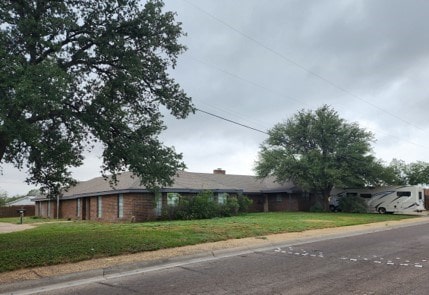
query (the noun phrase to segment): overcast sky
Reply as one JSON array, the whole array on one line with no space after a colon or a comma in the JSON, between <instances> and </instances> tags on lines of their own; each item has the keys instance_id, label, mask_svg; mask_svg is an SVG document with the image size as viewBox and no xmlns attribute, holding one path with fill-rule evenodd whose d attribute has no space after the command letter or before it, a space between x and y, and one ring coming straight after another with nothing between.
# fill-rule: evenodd
<instances>
[{"instance_id":1,"label":"overcast sky","mask_svg":"<svg viewBox=\"0 0 429 295\"><path fill-rule=\"evenodd\" d=\"M428 93L429 69L429 1L417 0L330 0L269 0L165 0L166 9L175 11L187 35L181 41L189 48L179 59L177 67L170 72L191 97L197 108L264 131L285 120L301 109L315 109L325 104L332 106L346 121L355 122L375 134L376 141L373 145L374 155L388 163L394 158L408 162L429 161L429 97ZM176 120L166 115L165 120L168 128L161 137L166 145L175 147L176 151L182 153L189 172L211 172L216 168L222 168L231 174L254 174L253 169L260 145L267 137L263 134L198 112L185 120ZM22 183L26 175L6 165L0 178L0 188L12 195L26 192L31 188ZM85 165L73 170L75 179L84 180L99 176L99 152L95 151L86 157Z\"/></svg>"}]
</instances>

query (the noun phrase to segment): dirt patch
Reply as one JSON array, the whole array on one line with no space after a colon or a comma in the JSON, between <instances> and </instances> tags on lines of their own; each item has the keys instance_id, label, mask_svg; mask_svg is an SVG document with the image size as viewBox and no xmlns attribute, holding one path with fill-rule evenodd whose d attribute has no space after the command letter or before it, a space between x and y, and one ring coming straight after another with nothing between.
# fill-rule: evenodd
<instances>
[{"instance_id":1,"label":"dirt patch","mask_svg":"<svg viewBox=\"0 0 429 295\"><path fill-rule=\"evenodd\" d=\"M50 266L19 270L5 273L0 273L0 284L9 283L16 281L30 280L35 279L68 274L78 272L104 268L132 263L136 262L160 260L174 257L191 255L204 253L208 253L219 250L235 248L264 247L283 242L314 237L324 237L335 234L354 232L358 231L393 227L403 224L411 224L421 222L423 218L414 218L397 221L392 221L352 226L310 230L302 232L286 233L247 238L229 240L168 249L111 257L94 259L86 261ZM426 217L424 220L429 221Z\"/></svg>"},{"instance_id":2,"label":"dirt patch","mask_svg":"<svg viewBox=\"0 0 429 295\"><path fill-rule=\"evenodd\" d=\"M18 224L4 223L0 223L0 234L4 233L8 233L12 232L25 230L30 229L35 227L35 226L27 224Z\"/></svg>"}]
</instances>

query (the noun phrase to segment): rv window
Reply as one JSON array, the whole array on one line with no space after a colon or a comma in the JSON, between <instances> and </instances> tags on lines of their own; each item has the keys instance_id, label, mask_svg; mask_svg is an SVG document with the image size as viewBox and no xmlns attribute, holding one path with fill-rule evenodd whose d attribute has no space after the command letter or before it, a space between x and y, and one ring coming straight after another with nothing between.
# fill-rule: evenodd
<instances>
[{"instance_id":1,"label":"rv window","mask_svg":"<svg viewBox=\"0 0 429 295\"><path fill-rule=\"evenodd\" d=\"M349 197L358 196L358 194L357 193L353 193L347 192L346 196Z\"/></svg>"},{"instance_id":2,"label":"rv window","mask_svg":"<svg viewBox=\"0 0 429 295\"><path fill-rule=\"evenodd\" d=\"M365 198L371 198L372 196L372 194L360 194L360 197Z\"/></svg>"},{"instance_id":3,"label":"rv window","mask_svg":"<svg viewBox=\"0 0 429 295\"><path fill-rule=\"evenodd\" d=\"M398 191L397 193L398 194L396 195L400 197L411 196L411 192L409 191Z\"/></svg>"}]
</instances>

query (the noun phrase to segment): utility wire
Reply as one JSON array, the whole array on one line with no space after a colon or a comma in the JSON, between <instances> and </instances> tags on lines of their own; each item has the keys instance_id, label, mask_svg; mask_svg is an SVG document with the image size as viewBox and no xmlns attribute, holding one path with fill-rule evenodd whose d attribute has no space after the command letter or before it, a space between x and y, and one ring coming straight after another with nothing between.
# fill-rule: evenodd
<instances>
[{"instance_id":1,"label":"utility wire","mask_svg":"<svg viewBox=\"0 0 429 295\"><path fill-rule=\"evenodd\" d=\"M192 6L196 9L207 15L245 38L249 40L268 51L279 57L288 63L293 65L307 73L321 80L344 93L345 93L393 117L419 130L424 131L424 129L381 107L355 94L339 85L324 77L319 74L308 69L304 66L273 49L267 46L261 42L239 30L216 16L205 10L193 3L187 0L181 0Z\"/></svg>"},{"instance_id":2,"label":"utility wire","mask_svg":"<svg viewBox=\"0 0 429 295\"><path fill-rule=\"evenodd\" d=\"M267 91L285 98L289 100L291 100L304 105L307 105L307 103L301 100L291 96L277 92L263 85L234 73L228 71L216 65L209 63L197 58L191 56L190 58L196 61L197 62L213 68L217 70L218 71L233 77L249 84Z\"/></svg>"},{"instance_id":3,"label":"utility wire","mask_svg":"<svg viewBox=\"0 0 429 295\"><path fill-rule=\"evenodd\" d=\"M237 122L226 118L209 112L196 108L196 110L200 112L214 117L234 124L240 126L244 127L248 129L256 131L264 134L269 135L269 133L253 127Z\"/></svg>"},{"instance_id":4,"label":"utility wire","mask_svg":"<svg viewBox=\"0 0 429 295\"><path fill-rule=\"evenodd\" d=\"M210 67L214 68L219 71L223 73L227 74L235 78L250 84L256 87L263 89L272 93L288 99L293 100L302 104L306 104L306 103L297 99L277 92L266 87L251 80L242 77L237 74L228 71L224 69L219 67L203 61L199 59L191 57L195 61ZM388 133L381 130L377 131L390 137L402 142L426 149L429 149L429 146L422 145L410 140L405 140L402 138L393 134ZM208 114L212 116L236 124L236 122L214 114L210 113ZM246 128L250 126L248 126L237 122L237 125L245 126ZM260 130L251 127L249 128L254 129L260 132ZM202 112L207 114L208 112L200 110Z\"/></svg>"}]
</instances>

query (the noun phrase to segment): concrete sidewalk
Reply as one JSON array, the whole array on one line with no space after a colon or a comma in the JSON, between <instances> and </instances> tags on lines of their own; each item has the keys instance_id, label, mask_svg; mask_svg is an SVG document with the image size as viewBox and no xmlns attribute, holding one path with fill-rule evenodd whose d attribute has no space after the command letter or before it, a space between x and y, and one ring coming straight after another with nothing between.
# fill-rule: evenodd
<instances>
[{"instance_id":1,"label":"concrete sidewalk","mask_svg":"<svg viewBox=\"0 0 429 295\"><path fill-rule=\"evenodd\" d=\"M289 246L337 238L346 237L421 224L429 224L429 217L418 217L399 221L391 221L360 225L325 229L293 233L288 233L223 241L148 252L96 259L74 263L27 269L0 274L0 293L4 294L18 290L29 290L57 284L72 284L81 282L106 280L110 277L120 276L173 267L182 264L195 263L204 260L209 260L238 255L284 246ZM32 294L25 292L21 294Z\"/></svg>"}]
</instances>

